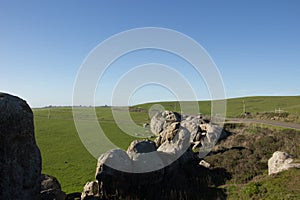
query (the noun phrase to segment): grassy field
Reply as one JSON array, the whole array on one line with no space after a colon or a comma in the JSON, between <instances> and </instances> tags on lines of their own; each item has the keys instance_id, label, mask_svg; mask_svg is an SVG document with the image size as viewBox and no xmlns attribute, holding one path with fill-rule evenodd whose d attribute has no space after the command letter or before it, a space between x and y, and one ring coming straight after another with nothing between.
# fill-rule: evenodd
<instances>
[{"instance_id":1,"label":"grassy field","mask_svg":"<svg viewBox=\"0 0 300 200\"><path fill-rule=\"evenodd\" d=\"M273 176L263 175L250 182L246 184L238 184L226 185L222 187L226 189L228 195L227 198L229 200L243 199L248 200L255 200L259 199L270 200L296 200L300 199L300 188L299 183L300 173L300 169L292 169L283 172Z\"/></svg>"},{"instance_id":2,"label":"grassy field","mask_svg":"<svg viewBox=\"0 0 300 200\"><path fill-rule=\"evenodd\" d=\"M300 115L300 96L261 96L259 97L254 97L236 98L227 100L227 114L226 112L227 117L235 117L240 116L243 112L243 102L245 102L246 108L246 112L255 113L274 112L276 108L277 110L280 109L286 112L293 114ZM151 108L154 104L158 104L162 105L165 109L169 110L173 110L180 111L180 104L177 102L161 102L159 103L149 103L135 106L143 108L147 110ZM197 104L199 104L200 113L207 114L209 115L211 110L211 101L201 101Z\"/></svg>"},{"instance_id":3,"label":"grassy field","mask_svg":"<svg viewBox=\"0 0 300 200\"><path fill-rule=\"evenodd\" d=\"M83 186L87 181L94 180L97 161L85 148L81 142L75 127L72 114L72 108L55 108L33 109L34 114L35 130L36 139L42 155L43 165L43 173L49 174L57 177L61 184L64 191L68 193L78 191L82 191ZM135 139L134 137L124 134L118 127L113 120L112 114L110 108L106 107L100 107L96 109L99 121L104 132L107 133L107 137L119 147L125 149L129 146L130 142ZM135 118L139 118L138 114Z\"/></svg>"},{"instance_id":4,"label":"grassy field","mask_svg":"<svg viewBox=\"0 0 300 200\"><path fill-rule=\"evenodd\" d=\"M34 109L35 121L35 131L36 139L42 155L42 172L57 177L61 184L64 191L68 192L81 191L83 184L89 180L92 180L95 172L96 161L87 151L82 144L75 129L74 123L71 117L71 109L60 108L57 110L53 108L54 113L49 116L51 116L48 120L48 110L42 109Z\"/></svg>"},{"instance_id":5,"label":"grassy field","mask_svg":"<svg viewBox=\"0 0 300 200\"><path fill-rule=\"evenodd\" d=\"M64 191L68 193L81 191L86 182L94 179L95 172L97 161L94 157L92 157L82 144L76 130L73 119L71 107L58 107L56 108L47 108L33 109L34 115L35 129L36 139L42 153L43 165L43 173L49 174L57 177L61 184ZM227 116L234 117L240 115L243 110L243 100L245 101L248 112L262 112L273 111L278 108L298 115L300 112L300 96L295 97L251 97L235 99L229 99L227 102ZM110 107L97 107L96 111L99 122L107 137L120 148L127 149L130 142L136 138L122 132L113 119L112 113ZM155 104L159 104L167 110L173 110L180 111L180 106L178 102L163 102L161 103L151 103L134 106L131 110L131 116L137 125L141 125L146 122L149 122L150 118L147 111ZM210 101L199 102L200 112L204 114L210 114ZM89 116L84 116L84 120L89 120Z\"/></svg>"}]
</instances>

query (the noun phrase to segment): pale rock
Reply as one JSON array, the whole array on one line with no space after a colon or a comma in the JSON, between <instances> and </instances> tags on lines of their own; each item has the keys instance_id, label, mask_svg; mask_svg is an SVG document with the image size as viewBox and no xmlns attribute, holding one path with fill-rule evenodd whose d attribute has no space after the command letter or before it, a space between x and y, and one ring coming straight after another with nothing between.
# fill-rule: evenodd
<instances>
[{"instance_id":1,"label":"pale rock","mask_svg":"<svg viewBox=\"0 0 300 200\"><path fill-rule=\"evenodd\" d=\"M97 180L91 182L87 182L84 187L83 191L81 195L81 200L84 200L89 197L98 197L100 196L99 191L99 184Z\"/></svg>"},{"instance_id":2,"label":"pale rock","mask_svg":"<svg viewBox=\"0 0 300 200\"><path fill-rule=\"evenodd\" d=\"M289 154L285 152L277 151L275 152L274 152L272 157L268 160L268 169L269 175L274 174L287 170L291 168L300 168L300 163L293 163L292 155Z\"/></svg>"},{"instance_id":3,"label":"pale rock","mask_svg":"<svg viewBox=\"0 0 300 200\"><path fill-rule=\"evenodd\" d=\"M177 112L167 111L162 111L164 112L159 112L154 115L151 119L150 126L150 128L153 134L154 134L157 136L167 127L171 124L175 122L180 122L180 114L176 113Z\"/></svg>"}]
</instances>

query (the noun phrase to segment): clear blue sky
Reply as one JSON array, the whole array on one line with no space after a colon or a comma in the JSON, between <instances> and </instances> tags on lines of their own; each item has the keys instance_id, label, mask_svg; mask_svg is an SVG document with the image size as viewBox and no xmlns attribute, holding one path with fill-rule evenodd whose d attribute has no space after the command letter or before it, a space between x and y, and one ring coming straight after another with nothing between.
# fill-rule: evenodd
<instances>
[{"instance_id":1,"label":"clear blue sky","mask_svg":"<svg viewBox=\"0 0 300 200\"><path fill-rule=\"evenodd\" d=\"M91 50L102 41L114 34L134 28L145 27L161 27L173 29L181 32L193 38L205 48L218 67L224 82L227 97L262 95L300 95L300 1L295 0L245 1L240 0L216 1L140 1L136 0L102 1L62 1L58 0L40 1L30 1L0 0L0 91L17 95L27 100L30 105L34 107L50 105L72 105L73 84L80 66ZM108 70L98 88L96 95L96 103L102 105L111 103L109 98L115 81L132 66L152 62L162 62L174 67L187 76L197 93L197 99L209 99L208 92L203 89L204 83L194 78L192 72L186 67L180 68L179 64L186 65L183 61L171 55L157 51L143 51L121 59ZM175 100L173 96L164 89L157 86L146 86L135 93L130 102L135 103L156 100ZM128 65L122 72L121 65Z\"/></svg>"}]
</instances>

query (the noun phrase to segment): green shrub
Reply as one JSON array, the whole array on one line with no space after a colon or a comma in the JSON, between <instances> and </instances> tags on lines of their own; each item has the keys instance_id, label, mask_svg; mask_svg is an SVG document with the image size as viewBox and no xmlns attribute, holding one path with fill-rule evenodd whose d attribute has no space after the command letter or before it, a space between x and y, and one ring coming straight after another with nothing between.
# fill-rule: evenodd
<instances>
[{"instance_id":1,"label":"green shrub","mask_svg":"<svg viewBox=\"0 0 300 200\"><path fill-rule=\"evenodd\" d=\"M270 129L270 128L248 125L248 128L245 124L244 128L231 129L231 135L225 140L223 140L214 148L220 150L215 152L211 155L204 158L215 167L224 168L231 174L231 179L229 183L243 184L250 181L255 177L266 174L268 169L267 161L275 151L284 151L296 156L300 154L300 136L299 131L291 130L286 130ZM251 130L256 132L256 134L252 134Z\"/></svg>"},{"instance_id":2,"label":"green shrub","mask_svg":"<svg viewBox=\"0 0 300 200\"><path fill-rule=\"evenodd\" d=\"M243 185L237 185L233 186L231 185L225 186L228 195L227 198L229 200L236 200L240 199L244 200L262 200L260 199L267 200L296 200L300 199L300 186L299 182L300 174L300 169L292 169L283 172L273 176L268 175L257 177L257 180Z\"/></svg>"},{"instance_id":3,"label":"green shrub","mask_svg":"<svg viewBox=\"0 0 300 200\"><path fill-rule=\"evenodd\" d=\"M253 182L247 185L246 186L243 191L243 192L246 196L251 198L252 197L255 195L259 194L261 191L262 184L259 182ZM264 190L265 192L265 187Z\"/></svg>"}]
</instances>

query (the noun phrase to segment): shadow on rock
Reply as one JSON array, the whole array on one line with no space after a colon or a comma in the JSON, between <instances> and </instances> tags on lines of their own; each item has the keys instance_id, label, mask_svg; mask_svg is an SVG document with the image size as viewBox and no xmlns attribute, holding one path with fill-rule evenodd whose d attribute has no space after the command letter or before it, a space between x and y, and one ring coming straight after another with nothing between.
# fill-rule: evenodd
<instances>
[{"instance_id":1,"label":"shadow on rock","mask_svg":"<svg viewBox=\"0 0 300 200\"><path fill-rule=\"evenodd\" d=\"M169 111L164 111L153 116L150 124L151 130L157 137L154 141L146 140L132 142L127 151L119 149L110 150L99 157L96 172L96 181L87 184L82 194L83 199L93 198L104 199L113 199L151 200L155 199L168 200L208 200L227 199L224 190L215 187L225 183L230 176L225 169L210 169L210 164L202 160L199 154L194 153L196 149L208 147L216 142L219 138L222 131L219 127L209 124L203 120L201 116L183 116L177 113ZM98 185L98 193L93 189L92 185Z\"/></svg>"},{"instance_id":2,"label":"shadow on rock","mask_svg":"<svg viewBox=\"0 0 300 200\"><path fill-rule=\"evenodd\" d=\"M146 173L131 173L120 171L105 165L105 162L98 166L96 178L99 183L100 192L98 196L103 199L157 199L176 200L180 199L184 200L191 199L195 200L226 199L225 191L214 187L224 184L226 180L230 178L230 174L227 173L225 169L217 168L219 169L210 169L199 165L200 160L189 148L182 156L171 164L159 170Z\"/></svg>"}]
</instances>

